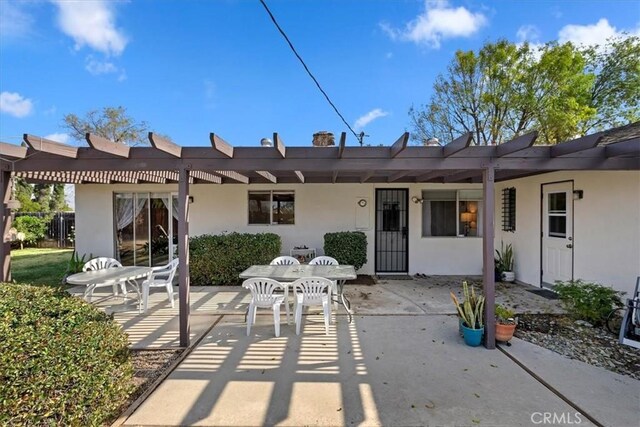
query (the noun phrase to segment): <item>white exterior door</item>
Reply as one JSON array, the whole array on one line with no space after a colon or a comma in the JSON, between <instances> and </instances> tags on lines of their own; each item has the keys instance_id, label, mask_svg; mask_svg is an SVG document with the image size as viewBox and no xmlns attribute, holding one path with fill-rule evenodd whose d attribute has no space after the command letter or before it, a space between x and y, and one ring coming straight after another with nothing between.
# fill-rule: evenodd
<instances>
[{"instance_id":1,"label":"white exterior door","mask_svg":"<svg viewBox=\"0 0 640 427\"><path fill-rule=\"evenodd\" d=\"M542 285L552 285L557 281L573 280L573 182L563 182L551 184L543 184L542 191Z\"/></svg>"}]
</instances>

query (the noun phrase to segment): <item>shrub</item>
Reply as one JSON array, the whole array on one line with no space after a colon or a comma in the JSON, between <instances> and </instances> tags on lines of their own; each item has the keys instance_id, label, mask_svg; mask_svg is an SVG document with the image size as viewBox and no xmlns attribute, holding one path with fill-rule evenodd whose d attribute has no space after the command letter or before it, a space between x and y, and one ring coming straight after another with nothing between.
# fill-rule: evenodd
<instances>
[{"instance_id":1,"label":"shrub","mask_svg":"<svg viewBox=\"0 0 640 427\"><path fill-rule=\"evenodd\" d=\"M558 294L569 313L573 318L586 321L596 326L602 325L606 320L608 315L614 307L619 308L623 307L623 303L620 296L624 293L596 283L591 283L578 280L577 281L561 282L556 283L554 289Z\"/></svg>"},{"instance_id":2,"label":"shrub","mask_svg":"<svg viewBox=\"0 0 640 427\"><path fill-rule=\"evenodd\" d=\"M14 221L14 226L18 232L21 232L25 234L24 241L29 245L35 245L46 237L47 226L49 221L47 218L41 218L33 216L19 216Z\"/></svg>"},{"instance_id":3,"label":"shrub","mask_svg":"<svg viewBox=\"0 0 640 427\"><path fill-rule=\"evenodd\" d=\"M366 235L362 232L337 232L333 233L326 233L324 236L324 251L325 255L333 257L341 264L353 265L356 270L361 268L367 261L367 242Z\"/></svg>"},{"instance_id":4,"label":"shrub","mask_svg":"<svg viewBox=\"0 0 640 427\"><path fill-rule=\"evenodd\" d=\"M59 290L42 287L0 283L0 425L100 425L114 417L127 398L133 387L132 378L133 371L126 336L112 319L92 306Z\"/></svg>"},{"instance_id":5,"label":"shrub","mask_svg":"<svg viewBox=\"0 0 640 427\"><path fill-rule=\"evenodd\" d=\"M241 280L238 276L244 270L254 264L269 264L272 259L280 255L281 249L281 237L272 233L260 233L256 234L235 232L230 234L210 235L201 235L190 239L190 278L193 285L233 285L240 284Z\"/></svg>"}]
</instances>

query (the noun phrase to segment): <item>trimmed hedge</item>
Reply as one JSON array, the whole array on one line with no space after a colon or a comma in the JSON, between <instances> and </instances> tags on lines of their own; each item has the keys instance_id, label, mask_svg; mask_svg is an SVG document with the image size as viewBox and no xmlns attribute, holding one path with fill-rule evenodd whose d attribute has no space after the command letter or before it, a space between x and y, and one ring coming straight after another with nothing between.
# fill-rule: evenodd
<instances>
[{"instance_id":1,"label":"trimmed hedge","mask_svg":"<svg viewBox=\"0 0 640 427\"><path fill-rule=\"evenodd\" d=\"M0 283L0 425L100 425L116 416L134 387L132 380L133 368L129 354L127 337L112 319L92 306L59 290L43 287Z\"/></svg>"},{"instance_id":2,"label":"trimmed hedge","mask_svg":"<svg viewBox=\"0 0 640 427\"><path fill-rule=\"evenodd\" d=\"M325 255L333 257L341 264L353 265L356 270L361 268L367 261L367 242L366 235L362 232L337 232L333 233L326 233L324 236L324 251Z\"/></svg>"},{"instance_id":3,"label":"trimmed hedge","mask_svg":"<svg viewBox=\"0 0 640 427\"><path fill-rule=\"evenodd\" d=\"M281 253L281 240L279 235L271 233L260 233L256 234L235 232L230 234L210 235L203 235L190 238L190 258L189 267L191 284L199 286L214 285L237 285L243 281L237 276L244 270L254 264L268 264Z\"/></svg>"}]
</instances>

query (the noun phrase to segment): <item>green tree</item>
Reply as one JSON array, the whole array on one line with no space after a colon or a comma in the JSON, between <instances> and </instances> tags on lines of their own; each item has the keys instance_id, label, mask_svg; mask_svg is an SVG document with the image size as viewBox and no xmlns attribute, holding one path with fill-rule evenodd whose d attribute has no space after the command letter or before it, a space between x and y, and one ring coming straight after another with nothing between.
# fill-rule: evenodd
<instances>
[{"instance_id":1,"label":"green tree","mask_svg":"<svg viewBox=\"0 0 640 427\"><path fill-rule=\"evenodd\" d=\"M49 203L49 207L51 212L66 211L70 209L66 202L65 197L65 184L53 184L52 188L51 197Z\"/></svg>"},{"instance_id":2,"label":"green tree","mask_svg":"<svg viewBox=\"0 0 640 427\"><path fill-rule=\"evenodd\" d=\"M516 45L504 40L486 44L478 51L458 51L444 74L438 76L434 84L432 97L426 105L408 110L414 130L413 138L419 141L434 137L449 141L467 132L473 132L477 143L481 145L501 143L532 130L539 130L538 142L555 143L593 131L633 122L639 119L638 107L640 100L640 45L637 37L610 40L604 47L579 48L569 44L549 43L538 50L532 49L528 44Z\"/></svg>"},{"instance_id":3,"label":"green tree","mask_svg":"<svg viewBox=\"0 0 640 427\"><path fill-rule=\"evenodd\" d=\"M143 145L148 144L147 135L148 127L146 122L138 122L128 115L124 107L105 107L101 111L95 110L89 111L83 119L74 114L68 114L63 117L63 125L74 139L84 141L86 133L94 133L105 138L117 143L132 145Z\"/></svg>"},{"instance_id":4,"label":"green tree","mask_svg":"<svg viewBox=\"0 0 640 427\"><path fill-rule=\"evenodd\" d=\"M19 209L20 212L41 212L41 206L37 202L33 200L33 185L28 183L24 179L15 177L14 179L15 181L14 192L15 199L19 201L21 205Z\"/></svg>"}]
</instances>

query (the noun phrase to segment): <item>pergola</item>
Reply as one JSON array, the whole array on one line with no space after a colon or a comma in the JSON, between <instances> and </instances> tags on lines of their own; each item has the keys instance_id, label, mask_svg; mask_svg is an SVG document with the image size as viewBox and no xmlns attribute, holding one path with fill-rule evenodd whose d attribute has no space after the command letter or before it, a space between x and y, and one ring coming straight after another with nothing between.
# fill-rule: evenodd
<instances>
[{"instance_id":1,"label":"pergola","mask_svg":"<svg viewBox=\"0 0 640 427\"><path fill-rule=\"evenodd\" d=\"M472 143L472 134L468 133L443 146L408 146L409 134L405 133L389 147L346 146L346 134L342 133L338 145L331 147L286 147L278 134L273 134L274 147L234 147L215 134L209 136L211 147L183 147L150 132L151 147L129 147L92 134L85 135L90 147L76 147L25 134L23 147L0 142L0 182L3 199L2 222L4 239L0 249L0 281L10 281L10 241L11 213L9 203L11 196L10 180L13 176L24 178L33 183L178 183L179 217L179 285L180 346L189 346L189 188L193 184L273 183L368 183L481 182L483 186L483 284L485 298L486 348L495 348L494 325L495 284L494 279L494 185L496 181L561 170L640 170L640 122L628 126L594 134L556 145L534 145L537 135L534 131L497 146L477 146Z\"/></svg>"}]
</instances>

